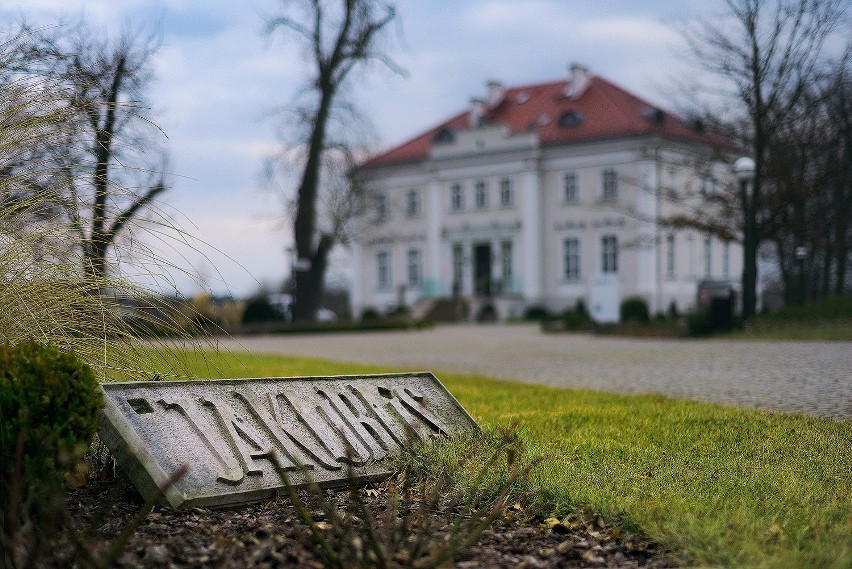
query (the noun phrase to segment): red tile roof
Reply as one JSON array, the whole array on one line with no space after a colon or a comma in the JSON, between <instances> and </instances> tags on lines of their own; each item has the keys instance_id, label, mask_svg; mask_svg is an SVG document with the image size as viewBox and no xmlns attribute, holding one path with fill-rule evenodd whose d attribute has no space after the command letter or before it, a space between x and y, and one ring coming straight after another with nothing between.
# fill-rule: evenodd
<instances>
[{"instance_id":1,"label":"red tile roof","mask_svg":"<svg viewBox=\"0 0 852 569\"><path fill-rule=\"evenodd\" d=\"M541 146L553 146L602 139L650 134L725 149L734 149L732 143L725 138L693 128L677 116L662 110L606 80L592 75L584 92L574 100L564 95L569 84L568 80L509 88L500 103L487 111L485 117L488 124L504 124L513 135L535 129ZM444 129L456 130L468 128L469 109L398 146L367 160L361 167L366 168L422 161L429 158L432 141L436 134ZM559 125L560 116L571 110L583 119L577 125L566 127Z\"/></svg>"}]
</instances>

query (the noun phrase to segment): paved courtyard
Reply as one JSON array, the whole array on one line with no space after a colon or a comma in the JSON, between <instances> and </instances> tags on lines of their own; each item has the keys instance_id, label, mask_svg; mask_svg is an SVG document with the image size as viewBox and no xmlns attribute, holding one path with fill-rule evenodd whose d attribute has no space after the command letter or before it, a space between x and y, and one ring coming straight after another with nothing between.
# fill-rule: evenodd
<instances>
[{"instance_id":1,"label":"paved courtyard","mask_svg":"<svg viewBox=\"0 0 852 569\"><path fill-rule=\"evenodd\" d=\"M852 419L852 343L834 342L730 341L722 340L688 341L597 337L583 334L544 334L534 325L447 325L421 331L239 337L219 340L220 347L230 350L317 357L341 361L385 365L421 370L473 373L527 382L627 393L659 393L680 398Z\"/></svg>"}]
</instances>

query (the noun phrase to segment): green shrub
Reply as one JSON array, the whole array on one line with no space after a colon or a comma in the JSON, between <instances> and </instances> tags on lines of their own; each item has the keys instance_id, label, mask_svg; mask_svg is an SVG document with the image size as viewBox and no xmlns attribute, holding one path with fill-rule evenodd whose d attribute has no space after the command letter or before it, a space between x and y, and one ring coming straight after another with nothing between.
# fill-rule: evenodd
<instances>
[{"instance_id":1,"label":"green shrub","mask_svg":"<svg viewBox=\"0 0 852 569\"><path fill-rule=\"evenodd\" d=\"M595 327L588 314L585 304L580 298L573 309L567 308L558 315L548 321L561 323L563 330L589 330Z\"/></svg>"},{"instance_id":2,"label":"green shrub","mask_svg":"<svg viewBox=\"0 0 852 569\"><path fill-rule=\"evenodd\" d=\"M668 318L672 320L677 320L680 316L677 304L673 299L670 304L667 313Z\"/></svg>"},{"instance_id":3,"label":"green shrub","mask_svg":"<svg viewBox=\"0 0 852 569\"><path fill-rule=\"evenodd\" d=\"M476 318L477 322L493 322L497 321L498 317L496 309L493 304L487 303L482 306L479 311Z\"/></svg>"},{"instance_id":4,"label":"green shrub","mask_svg":"<svg viewBox=\"0 0 852 569\"><path fill-rule=\"evenodd\" d=\"M689 315L687 318L687 332L690 337L698 337L709 336L714 332L712 320L708 311L701 311Z\"/></svg>"},{"instance_id":5,"label":"green shrub","mask_svg":"<svg viewBox=\"0 0 852 569\"><path fill-rule=\"evenodd\" d=\"M578 299L575 306L574 311L575 313L583 318L588 320L589 316L587 308L584 299Z\"/></svg>"},{"instance_id":6,"label":"green shrub","mask_svg":"<svg viewBox=\"0 0 852 569\"><path fill-rule=\"evenodd\" d=\"M404 317L409 316L411 311L409 307L405 305L399 305L394 308L388 312L387 316L392 317Z\"/></svg>"},{"instance_id":7,"label":"green shrub","mask_svg":"<svg viewBox=\"0 0 852 569\"><path fill-rule=\"evenodd\" d=\"M549 314L548 310L544 307L540 305L532 305L526 309L524 319L530 321L540 321L545 320L549 318Z\"/></svg>"},{"instance_id":8,"label":"green shrub","mask_svg":"<svg viewBox=\"0 0 852 569\"><path fill-rule=\"evenodd\" d=\"M575 330L580 329L590 324L590 320L587 314L582 313L575 310L565 310L560 316L566 330Z\"/></svg>"},{"instance_id":9,"label":"green shrub","mask_svg":"<svg viewBox=\"0 0 852 569\"><path fill-rule=\"evenodd\" d=\"M62 483L63 476L75 457L82 457L98 427L102 405L102 396L94 371L72 353L62 352L51 346L29 342L16 345L0 344L0 417L2 421L0 436L0 462L4 500L17 499L37 505L51 499ZM20 496L12 496L14 488L20 492ZM1 505L5 511L9 506L5 503Z\"/></svg>"},{"instance_id":10,"label":"green shrub","mask_svg":"<svg viewBox=\"0 0 852 569\"><path fill-rule=\"evenodd\" d=\"M377 309L370 307L363 310L361 314L361 322L371 322L376 321L380 319L380 314Z\"/></svg>"},{"instance_id":11,"label":"green shrub","mask_svg":"<svg viewBox=\"0 0 852 569\"><path fill-rule=\"evenodd\" d=\"M762 319L784 321L807 321L852 319L852 295L829 296L810 305L802 306L794 305L786 306L779 310L761 316Z\"/></svg>"},{"instance_id":12,"label":"green shrub","mask_svg":"<svg viewBox=\"0 0 852 569\"><path fill-rule=\"evenodd\" d=\"M622 323L629 322L648 323L650 320L648 306L644 299L637 297L630 297L622 300L620 307L620 319Z\"/></svg>"},{"instance_id":13,"label":"green shrub","mask_svg":"<svg viewBox=\"0 0 852 569\"><path fill-rule=\"evenodd\" d=\"M242 324L282 321L284 317L281 313L280 309L276 306L265 296L257 296L247 300L242 318Z\"/></svg>"}]
</instances>

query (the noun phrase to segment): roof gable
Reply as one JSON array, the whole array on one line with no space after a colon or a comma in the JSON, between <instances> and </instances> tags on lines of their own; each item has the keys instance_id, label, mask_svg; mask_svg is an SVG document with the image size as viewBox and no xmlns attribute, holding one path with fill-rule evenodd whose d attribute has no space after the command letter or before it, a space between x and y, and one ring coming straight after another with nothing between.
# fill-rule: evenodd
<instances>
[{"instance_id":1,"label":"roof gable","mask_svg":"<svg viewBox=\"0 0 852 569\"><path fill-rule=\"evenodd\" d=\"M536 131L540 146L554 146L603 139L651 134L706 146L731 149L731 142L720 136L703 132L688 125L680 118L657 107L600 77L591 75L587 86L578 97L569 97L570 82L566 80L508 88L499 103L485 110L484 121L488 124L506 125L509 135ZM465 111L405 142L366 161L362 166L367 168L428 160L434 139L440 133L446 138L448 132L476 127L469 126L469 111Z\"/></svg>"}]
</instances>

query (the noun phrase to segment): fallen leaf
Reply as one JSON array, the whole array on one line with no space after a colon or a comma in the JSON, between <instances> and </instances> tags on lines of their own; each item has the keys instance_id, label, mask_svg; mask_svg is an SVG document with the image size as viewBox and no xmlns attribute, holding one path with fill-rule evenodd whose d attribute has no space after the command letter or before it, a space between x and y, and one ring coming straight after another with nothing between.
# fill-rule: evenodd
<instances>
[{"instance_id":1,"label":"fallen leaf","mask_svg":"<svg viewBox=\"0 0 852 569\"><path fill-rule=\"evenodd\" d=\"M609 530L608 534L611 539L616 540L621 536L621 529L616 527Z\"/></svg>"},{"instance_id":2,"label":"fallen leaf","mask_svg":"<svg viewBox=\"0 0 852 569\"><path fill-rule=\"evenodd\" d=\"M586 550L581 556L584 561L589 564L598 566L607 564L606 563L605 559L594 552L590 550Z\"/></svg>"},{"instance_id":3,"label":"fallen leaf","mask_svg":"<svg viewBox=\"0 0 852 569\"><path fill-rule=\"evenodd\" d=\"M552 517L545 520L544 523L548 529L555 533L564 535L570 533L569 528L562 524L560 520Z\"/></svg>"}]
</instances>

